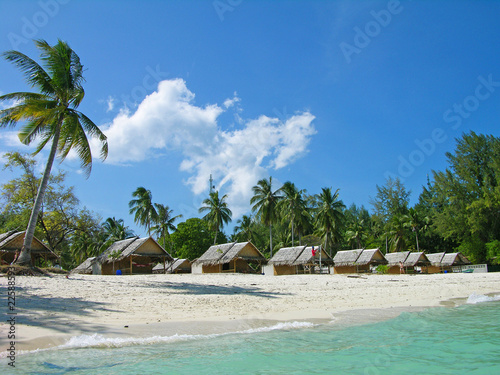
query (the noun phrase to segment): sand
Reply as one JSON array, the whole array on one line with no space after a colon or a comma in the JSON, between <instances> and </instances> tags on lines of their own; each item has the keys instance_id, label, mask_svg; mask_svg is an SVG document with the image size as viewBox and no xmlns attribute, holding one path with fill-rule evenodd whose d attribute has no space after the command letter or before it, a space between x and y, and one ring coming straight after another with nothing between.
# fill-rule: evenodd
<instances>
[{"instance_id":1,"label":"sand","mask_svg":"<svg viewBox=\"0 0 500 375\"><path fill-rule=\"evenodd\" d=\"M101 276L85 275L42 277L15 277L16 305L16 350L20 351L51 347L63 344L72 336L97 333L109 336L141 336L204 333L231 331L271 324L278 321L311 321L315 322L348 321L367 321L393 317L403 311L436 306L453 306L463 303L470 294L500 294L500 273L405 275L315 275L271 276L238 274ZM2 308L5 313L0 328L2 353L7 342L7 278L1 276Z\"/></svg>"}]
</instances>

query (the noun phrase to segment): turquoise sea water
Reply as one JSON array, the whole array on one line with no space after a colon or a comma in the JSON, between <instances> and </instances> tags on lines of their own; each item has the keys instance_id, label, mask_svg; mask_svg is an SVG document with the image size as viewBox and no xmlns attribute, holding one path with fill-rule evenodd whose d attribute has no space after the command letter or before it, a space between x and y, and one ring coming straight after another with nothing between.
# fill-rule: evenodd
<instances>
[{"instance_id":1,"label":"turquoise sea water","mask_svg":"<svg viewBox=\"0 0 500 375\"><path fill-rule=\"evenodd\" d=\"M29 353L16 357L16 368L12 373L21 374L224 374L426 374L500 374L500 297L473 296L469 300L469 304L452 308L432 308L420 312L404 313L391 320L370 324L340 328L336 323L318 325L302 322L280 324L276 326L220 335L154 337L138 339L106 339L98 335L75 337L64 346L54 349Z\"/></svg>"}]
</instances>

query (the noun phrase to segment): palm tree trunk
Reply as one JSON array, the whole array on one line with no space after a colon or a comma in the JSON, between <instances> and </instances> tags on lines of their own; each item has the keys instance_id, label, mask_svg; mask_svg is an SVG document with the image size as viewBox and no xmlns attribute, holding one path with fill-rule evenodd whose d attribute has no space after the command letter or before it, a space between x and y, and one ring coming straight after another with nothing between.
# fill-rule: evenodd
<instances>
[{"instance_id":1,"label":"palm tree trunk","mask_svg":"<svg viewBox=\"0 0 500 375\"><path fill-rule=\"evenodd\" d=\"M62 121L60 121L54 135L49 156L42 179L39 187L26 232L22 249L20 254L15 264L32 266L31 257L31 245L33 240L38 218L40 212L52 167L56 154Z\"/></svg>"},{"instance_id":2,"label":"palm tree trunk","mask_svg":"<svg viewBox=\"0 0 500 375\"><path fill-rule=\"evenodd\" d=\"M272 237L272 226L270 223L270 255L271 259L273 255Z\"/></svg>"},{"instance_id":3,"label":"palm tree trunk","mask_svg":"<svg viewBox=\"0 0 500 375\"><path fill-rule=\"evenodd\" d=\"M417 252L418 250L419 252L419 246L418 235L418 231L415 231L416 237Z\"/></svg>"},{"instance_id":4,"label":"palm tree trunk","mask_svg":"<svg viewBox=\"0 0 500 375\"><path fill-rule=\"evenodd\" d=\"M291 223L292 225L292 247L294 247L294 223L293 218Z\"/></svg>"}]
</instances>

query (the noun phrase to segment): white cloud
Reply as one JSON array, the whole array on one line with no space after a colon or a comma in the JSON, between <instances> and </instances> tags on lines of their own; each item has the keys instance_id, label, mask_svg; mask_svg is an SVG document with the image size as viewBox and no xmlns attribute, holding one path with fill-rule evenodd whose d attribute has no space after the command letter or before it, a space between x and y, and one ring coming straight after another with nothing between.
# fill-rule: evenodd
<instances>
[{"instance_id":1,"label":"white cloud","mask_svg":"<svg viewBox=\"0 0 500 375\"><path fill-rule=\"evenodd\" d=\"M115 102L115 99L111 96L109 96L106 102L107 104L107 108L106 112L110 112L113 111Z\"/></svg>"},{"instance_id":2,"label":"white cloud","mask_svg":"<svg viewBox=\"0 0 500 375\"><path fill-rule=\"evenodd\" d=\"M128 164L145 160L171 151L180 152L184 158L179 169L190 174L186 183L196 195L206 191L207 179L210 174L219 182L217 189L223 188L224 193L228 193L228 202L233 212L233 216L237 217L246 211L251 194L251 188L260 179L268 175L268 169L278 169L286 166L305 154L311 137L315 132L312 122L315 116L308 112L298 113L287 119L280 119L263 116L253 120L244 121L240 129L222 130L217 121L225 109L237 104L240 100L235 93L233 99L226 100L222 107L215 104L201 107L194 104L195 95L187 88L183 79L161 81L157 90L145 98L134 112L123 111L114 118L112 122L102 128L108 138L109 152L107 162L117 164Z\"/></svg>"}]
</instances>

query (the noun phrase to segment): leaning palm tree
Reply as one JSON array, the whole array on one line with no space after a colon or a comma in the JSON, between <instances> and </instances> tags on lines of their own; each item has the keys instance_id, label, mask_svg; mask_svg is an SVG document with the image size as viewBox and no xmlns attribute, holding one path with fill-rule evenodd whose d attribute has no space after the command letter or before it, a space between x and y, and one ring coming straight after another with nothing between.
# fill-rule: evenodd
<instances>
[{"instance_id":1,"label":"leaning palm tree","mask_svg":"<svg viewBox=\"0 0 500 375\"><path fill-rule=\"evenodd\" d=\"M143 187L138 187L131 195L136 199L129 200L129 213L134 215L134 222L142 226L145 226L149 235L151 235L151 224L156 221L157 217L157 213L154 206L152 202L152 195L151 191L146 189Z\"/></svg>"},{"instance_id":2,"label":"leaning palm tree","mask_svg":"<svg viewBox=\"0 0 500 375\"><path fill-rule=\"evenodd\" d=\"M317 202L315 220L316 218L316 226L318 234L322 237L324 237L325 249L327 249L329 241L339 240L340 234L340 228L344 219L343 210L345 206L342 201L338 199L339 195L339 188L332 194L331 188L322 188L322 192L316 196ZM331 255L331 248L330 251L330 256Z\"/></svg>"},{"instance_id":3,"label":"leaning palm tree","mask_svg":"<svg viewBox=\"0 0 500 375\"><path fill-rule=\"evenodd\" d=\"M157 215L155 225L151 228L158 237L163 239L163 246L166 246L167 237L169 237L169 231L175 231L176 229L174 223L176 219L182 218L182 215L173 216L173 211L169 207L162 204L155 203L154 206L156 207Z\"/></svg>"},{"instance_id":4,"label":"leaning palm tree","mask_svg":"<svg viewBox=\"0 0 500 375\"><path fill-rule=\"evenodd\" d=\"M292 248L294 245L295 224L302 219L303 212L306 208L305 200L303 198L303 193L305 193L305 190L298 190L294 183L288 181L283 185L282 189L283 195L283 199L279 203L279 207L281 211L283 219L289 221L291 227L292 243Z\"/></svg>"},{"instance_id":5,"label":"leaning palm tree","mask_svg":"<svg viewBox=\"0 0 500 375\"><path fill-rule=\"evenodd\" d=\"M208 198L203 201L204 206L199 209L199 213L208 212L202 219L206 221L215 229L214 246L217 242L217 235L220 229L222 229L224 225L230 222L232 218L232 212L228 207L226 202L227 194L219 198L218 190L210 193Z\"/></svg>"},{"instance_id":6,"label":"leaning palm tree","mask_svg":"<svg viewBox=\"0 0 500 375\"><path fill-rule=\"evenodd\" d=\"M272 239L272 224L277 220L278 216L277 205L282 198L281 194L281 188L273 192L272 187L272 177L268 179L262 179L252 188L254 195L249 202L252 204L252 211L256 212L264 224L269 226L270 232L270 256L272 257L273 252Z\"/></svg>"},{"instance_id":7,"label":"leaning palm tree","mask_svg":"<svg viewBox=\"0 0 500 375\"><path fill-rule=\"evenodd\" d=\"M22 250L16 263L23 265L31 265L31 245L53 163L57 155L62 162L71 150L75 151L81 161L81 167L89 177L92 165L92 154L87 134L98 139L101 145L100 155L103 160L107 157L108 147L107 138L91 120L77 109L84 97L83 81L83 67L77 54L71 49L67 43L60 40L53 47L43 40L36 40L35 45L40 50L43 67L29 57L18 51L7 51L1 55L15 65L22 71L29 85L37 89L39 93L25 92L18 92L0 96L0 101L14 101L12 107L0 110L0 127L14 126L23 121L23 126L19 133L19 137L22 143L28 145L39 139L35 154L41 151L50 142L50 152L29 220Z\"/></svg>"}]
</instances>

